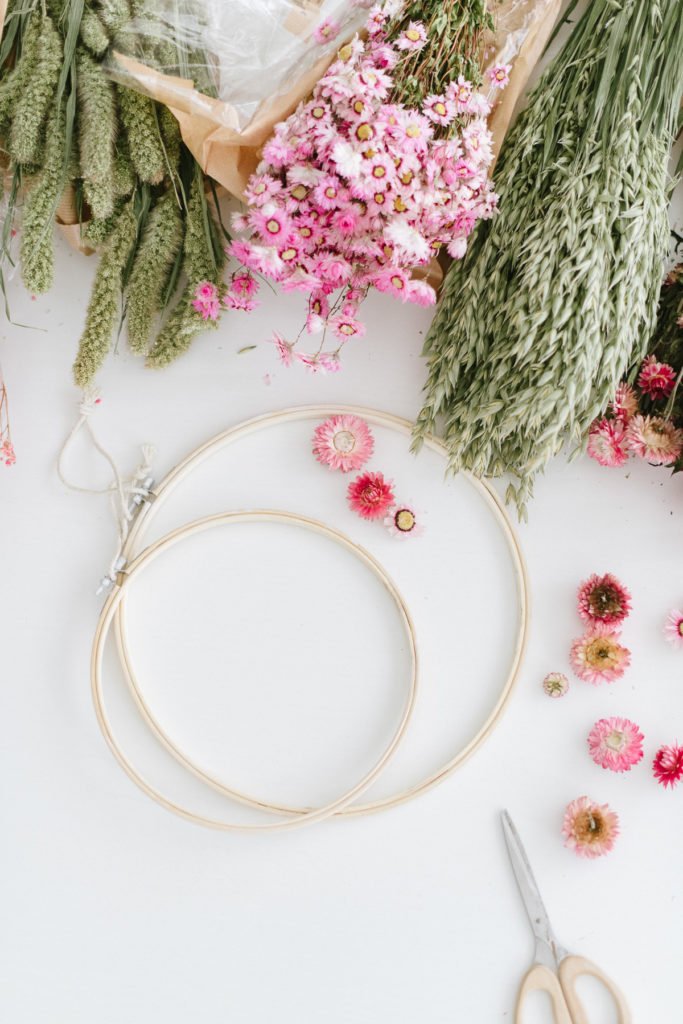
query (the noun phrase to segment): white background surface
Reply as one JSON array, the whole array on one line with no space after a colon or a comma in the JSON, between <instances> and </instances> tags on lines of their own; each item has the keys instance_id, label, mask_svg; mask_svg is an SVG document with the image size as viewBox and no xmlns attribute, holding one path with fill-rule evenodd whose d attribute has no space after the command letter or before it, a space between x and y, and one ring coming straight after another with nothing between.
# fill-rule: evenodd
<instances>
[{"instance_id":1,"label":"white background surface","mask_svg":"<svg viewBox=\"0 0 683 1024\"><path fill-rule=\"evenodd\" d=\"M269 836L224 835L192 826L151 804L121 773L99 733L90 702L87 658L100 603L92 591L112 551L113 527L106 500L68 493L55 477L56 453L78 409L70 371L95 263L60 246L55 290L35 303L14 284L12 316L41 330L8 327L2 353L19 462L0 474L1 658L0 1008L11 1024L223 1024L416 1024L490 1024L512 1020L517 983L532 959L531 939L505 853L497 814L507 805L523 835L561 940L596 961L622 985L639 1024L680 1024L682 791L664 792L650 776L649 763L659 743L683 740L683 655L664 644L660 627L669 608L683 603L680 545L683 480L644 466L609 472L588 461L556 462L539 482L528 525L520 529L533 587L531 646L510 709L486 746L453 778L418 801L377 816ZM254 529L243 536L213 536L158 563L131 603L131 641L150 700L186 746L232 780L264 794L297 800L320 799L353 782L381 747L406 685L400 633L385 595L351 560L311 538ZM216 459L159 519L164 529L204 511L264 502L317 515L344 529L384 560L414 608L425 657L421 709L409 745L376 792L386 792L459 742L493 697L515 624L509 565L495 527L461 480L443 486L436 462L411 460L403 442L380 431L374 462L430 515L427 534L413 546L397 544L345 512L343 477L322 472L307 453L309 424ZM424 370L419 354L429 315L374 296L367 304L368 338L348 346L339 377L320 379L275 367L273 348L261 343L274 326L286 332L298 323L299 306L270 299L250 318L231 313L170 370L153 374L122 351L105 366L95 428L126 470L134 467L140 442L156 442L158 476L200 442L243 418L291 405L315 402L367 404L412 418L418 410ZM568 644L582 631L575 610L575 588L590 572L614 571L632 589L635 609L624 630L634 663L623 681L597 689L575 680L563 701L550 701L539 686L546 671L568 669ZM563 806L582 793L610 802L621 815L623 831L612 854L595 864L579 860L561 845ZM635 718L646 734L646 761L624 778L599 770L586 754L586 735L597 718L614 714ZM73 471L92 481L98 466L84 450L72 461Z\"/></svg>"}]
</instances>

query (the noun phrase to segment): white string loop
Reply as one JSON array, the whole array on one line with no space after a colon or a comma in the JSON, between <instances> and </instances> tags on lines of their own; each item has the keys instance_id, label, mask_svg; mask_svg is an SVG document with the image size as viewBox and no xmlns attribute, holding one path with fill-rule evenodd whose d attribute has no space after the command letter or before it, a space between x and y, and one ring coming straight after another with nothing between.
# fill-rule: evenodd
<instances>
[{"instance_id":1,"label":"white string loop","mask_svg":"<svg viewBox=\"0 0 683 1024\"><path fill-rule=\"evenodd\" d=\"M70 490L93 495L110 495L112 508L117 528L117 547L107 572L102 578L96 592L98 595L113 586L119 573L127 563L123 551L132 524L140 508L151 499L152 487L154 483L151 468L156 451L153 445L145 444L141 446L142 460L130 478L123 478L113 457L99 441L92 427L91 418L101 401L98 391L84 393L79 404L79 416L63 444L58 457L57 470L60 481ZM110 468L113 479L106 487L95 488L80 485L69 479L65 470L65 458L75 439L84 429L92 445Z\"/></svg>"}]
</instances>

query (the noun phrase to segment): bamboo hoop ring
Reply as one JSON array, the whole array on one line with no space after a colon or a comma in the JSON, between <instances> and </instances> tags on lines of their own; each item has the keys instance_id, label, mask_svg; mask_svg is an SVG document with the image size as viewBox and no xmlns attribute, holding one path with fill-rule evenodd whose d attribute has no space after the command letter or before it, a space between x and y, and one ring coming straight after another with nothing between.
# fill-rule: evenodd
<instances>
[{"instance_id":1,"label":"bamboo hoop ring","mask_svg":"<svg viewBox=\"0 0 683 1024\"><path fill-rule=\"evenodd\" d=\"M486 482L463 471L462 476L480 493L502 531L507 542L515 573L519 610L519 627L509 671L492 710L478 731L454 756L436 771L416 784L393 795L367 803L344 807L334 813L344 817L358 816L375 812L405 803L432 788L449 777L479 749L490 735L507 707L519 674L528 638L530 611L528 576L522 551L516 532L498 495ZM216 452L245 437L277 424L323 418L335 414L356 415L375 425L396 430L410 437L412 433L412 423L406 419L374 409L352 406L313 405L296 407L254 418L226 430L203 444L178 464L152 492L153 500L143 510L133 525L124 549L124 557L129 557L148 529L153 518L172 491L200 464ZM116 634L121 662L133 697L150 729L177 761L212 788L235 801L262 810L280 814L301 815L306 809L286 806L247 795L233 788L200 767L174 743L154 716L143 696L134 673L126 634L124 594L116 611ZM449 457L446 448L437 438L430 436L425 439L425 446L443 457Z\"/></svg>"},{"instance_id":2,"label":"bamboo hoop ring","mask_svg":"<svg viewBox=\"0 0 683 1024\"><path fill-rule=\"evenodd\" d=\"M370 786L395 753L408 728L414 710L417 693L418 659L414 628L409 611L402 596L379 562L368 552L339 531L315 520L293 513L270 510L253 510L238 512L225 512L199 519L176 529L150 545L124 570L120 572L115 586L104 605L97 625L91 659L91 677L92 695L99 725L112 752L121 766L134 783L156 802L184 818L203 825L227 831L254 832L286 830L318 822L338 812ZM332 540L353 554L374 573L393 599L407 635L411 666L408 695L399 724L384 752L358 783L331 802L321 807L302 809L286 820L256 824L227 822L195 813L166 797L140 774L122 751L107 715L102 687L103 656L112 621L127 589L152 561L165 551L189 536L217 527L242 522L270 522L285 523L309 530Z\"/></svg>"}]
</instances>

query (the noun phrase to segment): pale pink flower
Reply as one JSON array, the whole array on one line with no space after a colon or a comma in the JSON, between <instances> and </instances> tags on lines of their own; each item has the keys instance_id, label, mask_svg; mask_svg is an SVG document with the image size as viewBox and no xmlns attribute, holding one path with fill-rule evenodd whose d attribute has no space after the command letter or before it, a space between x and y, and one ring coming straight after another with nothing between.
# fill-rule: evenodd
<instances>
[{"instance_id":1,"label":"pale pink flower","mask_svg":"<svg viewBox=\"0 0 683 1024\"><path fill-rule=\"evenodd\" d=\"M683 431L675 427L671 421L660 417L650 416L645 416L638 414L632 418L628 427L626 440L629 449L642 459L653 465L672 465L677 461L683 450Z\"/></svg>"},{"instance_id":2,"label":"pale pink flower","mask_svg":"<svg viewBox=\"0 0 683 1024\"><path fill-rule=\"evenodd\" d=\"M408 284L407 289L407 300L425 307L436 304L436 293L433 287L425 281L411 279Z\"/></svg>"},{"instance_id":3,"label":"pale pink flower","mask_svg":"<svg viewBox=\"0 0 683 1024\"><path fill-rule=\"evenodd\" d=\"M623 424L628 424L629 420L638 412L639 405L637 395L631 386L626 383L622 382L617 389L614 400L611 405L611 410L615 418L622 421Z\"/></svg>"},{"instance_id":4,"label":"pale pink flower","mask_svg":"<svg viewBox=\"0 0 683 1024\"><path fill-rule=\"evenodd\" d=\"M380 271L376 276L373 281L374 286L380 291L388 293L401 298L405 301L407 299L409 278L405 271L399 268L394 268L390 267Z\"/></svg>"},{"instance_id":5,"label":"pale pink flower","mask_svg":"<svg viewBox=\"0 0 683 1024\"><path fill-rule=\"evenodd\" d=\"M673 390L676 382L676 372L673 367L668 364L659 362L654 355L650 355L643 362L638 379L638 386L642 392L655 401L667 398Z\"/></svg>"},{"instance_id":6,"label":"pale pink flower","mask_svg":"<svg viewBox=\"0 0 683 1024\"><path fill-rule=\"evenodd\" d=\"M3 461L5 466L13 466L16 462L16 454L12 443L9 438L5 438L5 439L0 446L0 461Z\"/></svg>"},{"instance_id":7,"label":"pale pink flower","mask_svg":"<svg viewBox=\"0 0 683 1024\"><path fill-rule=\"evenodd\" d=\"M360 475L349 484L347 495L348 502L351 510L357 512L363 519L372 520L383 518L395 502L392 482L385 479L381 472L367 472Z\"/></svg>"},{"instance_id":8,"label":"pale pink flower","mask_svg":"<svg viewBox=\"0 0 683 1024\"><path fill-rule=\"evenodd\" d=\"M360 469L372 456L374 449L374 438L366 422L357 416L344 414L330 418L316 428L313 438L313 453L318 461L334 470L339 470L344 473Z\"/></svg>"},{"instance_id":9,"label":"pale pink flower","mask_svg":"<svg viewBox=\"0 0 683 1024\"><path fill-rule=\"evenodd\" d=\"M406 29L399 37L396 43L397 48L402 51L413 52L421 50L427 42L427 36L425 28L423 24L419 22L411 21Z\"/></svg>"},{"instance_id":10,"label":"pale pink flower","mask_svg":"<svg viewBox=\"0 0 683 1024\"><path fill-rule=\"evenodd\" d=\"M503 88L509 84L509 76L512 66L511 64L497 64L489 69L488 75L489 79L494 86L498 88Z\"/></svg>"},{"instance_id":11,"label":"pale pink flower","mask_svg":"<svg viewBox=\"0 0 683 1024\"><path fill-rule=\"evenodd\" d=\"M630 663L630 651L619 643L620 634L603 623L594 623L584 635L573 642L570 653L570 661L577 676L583 680L597 685L603 682L611 682L622 677Z\"/></svg>"},{"instance_id":12,"label":"pale pink flower","mask_svg":"<svg viewBox=\"0 0 683 1024\"><path fill-rule=\"evenodd\" d=\"M341 369L341 361L338 352L326 352L324 351L319 354L318 361L324 373L338 373Z\"/></svg>"},{"instance_id":13,"label":"pale pink flower","mask_svg":"<svg viewBox=\"0 0 683 1024\"><path fill-rule=\"evenodd\" d=\"M594 762L601 767L616 772L627 772L642 759L644 737L637 725L628 719L612 717L597 721L588 735L588 745L590 754Z\"/></svg>"},{"instance_id":14,"label":"pale pink flower","mask_svg":"<svg viewBox=\"0 0 683 1024\"><path fill-rule=\"evenodd\" d=\"M606 804L599 804L585 796L581 796L570 803L565 810L562 831L566 847L573 850L577 855L591 859L599 857L612 850L616 837L620 834L618 815Z\"/></svg>"},{"instance_id":15,"label":"pale pink flower","mask_svg":"<svg viewBox=\"0 0 683 1024\"><path fill-rule=\"evenodd\" d=\"M543 689L546 694L553 698L559 698L565 695L569 688L569 681L564 673L557 672L553 672L546 675L543 681Z\"/></svg>"},{"instance_id":16,"label":"pale pink flower","mask_svg":"<svg viewBox=\"0 0 683 1024\"><path fill-rule=\"evenodd\" d=\"M285 239L291 228L289 220L283 210L276 207L266 207L253 213L254 224L262 239L270 244L275 244Z\"/></svg>"},{"instance_id":17,"label":"pale pink flower","mask_svg":"<svg viewBox=\"0 0 683 1024\"><path fill-rule=\"evenodd\" d=\"M669 614L666 620L664 628L664 635L667 641L674 646L679 648L683 648L683 611L674 608Z\"/></svg>"},{"instance_id":18,"label":"pale pink flower","mask_svg":"<svg viewBox=\"0 0 683 1024\"><path fill-rule=\"evenodd\" d=\"M451 82L447 89L447 96L453 101L456 106L456 110L460 113L464 113L468 111L474 91L474 87L472 83L460 75L456 81Z\"/></svg>"},{"instance_id":19,"label":"pale pink flower","mask_svg":"<svg viewBox=\"0 0 683 1024\"><path fill-rule=\"evenodd\" d=\"M581 584L578 593L578 609L580 617L587 623L594 623L601 622L608 625L618 624L628 616L631 610L631 595L628 589L611 573L607 573L602 576L594 574Z\"/></svg>"},{"instance_id":20,"label":"pale pink flower","mask_svg":"<svg viewBox=\"0 0 683 1024\"><path fill-rule=\"evenodd\" d=\"M313 34L314 38L319 44L323 45L335 39L339 34L341 27L340 23L330 18L324 18L317 26Z\"/></svg>"},{"instance_id":21,"label":"pale pink flower","mask_svg":"<svg viewBox=\"0 0 683 1024\"><path fill-rule=\"evenodd\" d=\"M455 105L452 100L443 95L430 95L425 100L423 106L423 112L428 118L436 123L443 125L450 124L455 116Z\"/></svg>"},{"instance_id":22,"label":"pale pink flower","mask_svg":"<svg viewBox=\"0 0 683 1024\"><path fill-rule=\"evenodd\" d=\"M653 773L658 782L666 788L675 786L683 776L683 747L674 744L662 746L657 752L652 765Z\"/></svg>"},{"instance_id":23,"label":"pale pink flower","mask_svg":"<svg viewBox=\"0 0 683 1024\"><path fill-rule=\"evenodd\" d=\"M250 180L244 194L247 201L251 206L262 206L267 202L275 195L281 191L282 187L281 182L269 175L254 175Z\"/></svg>"},{"instance_id":24,"label":"pale pink flower","mask_svg":"<svg viewBox=\"0 0 683 1024\"><path fill-rule=\"evenodd\" d=\"M590 457L594 459L602 466L615 467L622 466L628 459L626 428L621 420L604 418L594 422L589 431L587 450Z\"/></svg>"},{"instance_id":25,"label":"pale pink flower","mask_svg":"<svg viewBox=\"0 0 683 1024\"><path fill-rule=\"evenodd\" d=\"M327 323L337 337L343 340L347 340L352 337L360 338L364 336L366 329L364 324L353 317L341 314L332 318Z\"/></svg>"},{"instance_id":26,"label":"pale pink flower","mask_svg":"<svg viewBox=\"0 0 683 1024\"><path fill-rule=\"evenodd\" d=\"M286 367L292 366L294 344L286 341L277 331L273 331L271 342L276 346L278 356L281 362Z\"/></svg>"},{"instance_id":27,"label":"pale pink flower","mask_svg":"<svg viewBox=\"0 0 683 1024\"><path fill-rule=\"evenodd\" d=\"M387 514L384 519L384 524L390 534L394 537L401 539L418 536L425 530L422 519L412 504L398 502Z\"/></svg>"}]
</instances>

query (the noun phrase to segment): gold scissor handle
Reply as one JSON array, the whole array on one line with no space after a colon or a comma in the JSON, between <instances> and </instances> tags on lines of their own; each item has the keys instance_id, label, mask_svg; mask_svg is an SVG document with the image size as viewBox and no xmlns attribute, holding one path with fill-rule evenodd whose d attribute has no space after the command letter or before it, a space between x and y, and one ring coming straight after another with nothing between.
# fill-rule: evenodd
<instances>
[{"instance_id":1,"label":"gold scissor handle","mask_svg":"<svg viewBox=\"0 0 683 1024\"><path fill-rule=\"evenodd\" d=\"M632 1017L623 995L613 981L596 965L583 957L570 955L566 957L561 961L558 972L561 987L569 1012L570 1024L589 1024L585 1011L576 991L576 982L579 977L589 975L599 980L611 995L618 1012L618 1024L632 1024Z\"/></svg>"},{"instance_id":2,"label":"gold scissor handle","mask_svg":"<svg viewBox=\"0 0 683 1024\"><path fill-rule=\"evenodd\" d=\"M541 964L534 964L524 977L519 990L515 1013L515 1024L524 1024L522 1013L524 1005L529 994L535 991L542 991L548 994L551 1000L554 1016L555 1024L579 1024L578 1020L574 1022L571 1017L563 988L557 975L547 967Z\"/></svg>"}]
</instances>

